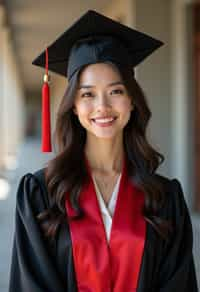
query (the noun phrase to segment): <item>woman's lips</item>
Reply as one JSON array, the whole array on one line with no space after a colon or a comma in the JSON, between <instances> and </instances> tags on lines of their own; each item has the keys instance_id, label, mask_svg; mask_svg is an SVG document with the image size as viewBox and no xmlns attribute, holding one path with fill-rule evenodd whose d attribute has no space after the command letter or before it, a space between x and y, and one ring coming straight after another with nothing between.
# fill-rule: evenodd
<instances>
[{"instance_id":1,"label":"woman's lips","mask_svg":"<svg viewBox=\"0 0 200 292\"><path fill-rule=\"evenodd\" d=\"M104 127L111 126L117 118L118 117L110 117L106 118L100 118L92 119L93 122L97 125L101 127Z\"/></svg>"}]
</instances>

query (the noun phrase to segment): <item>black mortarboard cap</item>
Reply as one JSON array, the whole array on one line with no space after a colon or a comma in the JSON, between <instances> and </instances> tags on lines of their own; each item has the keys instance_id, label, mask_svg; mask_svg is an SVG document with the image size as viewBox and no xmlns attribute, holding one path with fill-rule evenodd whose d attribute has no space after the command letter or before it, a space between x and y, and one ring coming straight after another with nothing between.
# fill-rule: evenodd
<instances>
[{"instance_id":1,"label":"black mortarboard cap","mask_svg":"<svg viewBox=\"0 0 200 292\"><path fill-rule=\"evenodd\" d=\"M106 60L116 61L117 62L126 64L127 63L134 68L137 65L158 48L163 45L163 42L143 33L133 29L92 10L89 10L84 14L69 28L48 47L49 65L49 70L62 75L70 79L70 78L77 69L84 65ZM99 44L89 46L84 44L84 41L72 54L71 50L74 45L83 38L91 37L98 38L102 36L107 36L107 38L103 38ZM45 50L31 63L33 64L45 68Z\"/></svg>"},{"instance_id":2,"label":"black mortarboard cap","mask_svg":"<svg viewBox=\"0 0 200 292\"><path fill-rule=\"evenodd\" d=\"M163 42L143 33L133 29L109 18L92 10L89 10L83 15L69 28L40 54L31 64L46 68L46 72L42 92L42 152L51 152L50 100L49 102L50 96L48 82L48 70L49 70L64 76L70 80L74 73L80 68L85 65L101 62L109 61L126 66L133 69L148 56L161 46L163 45Z\"/></svg>"}]
</instances>

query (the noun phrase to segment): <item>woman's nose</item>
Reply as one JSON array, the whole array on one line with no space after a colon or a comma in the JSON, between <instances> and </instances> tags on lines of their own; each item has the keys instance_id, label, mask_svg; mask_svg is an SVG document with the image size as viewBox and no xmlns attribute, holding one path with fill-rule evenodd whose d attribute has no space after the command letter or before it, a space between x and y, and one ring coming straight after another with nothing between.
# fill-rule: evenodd
<instances>
[{"instance_id":1,"label":"woman's nose","mask_svg":"<svg viewBox=\"0 0 200 292\"><path fill-rule=\"evenodd\" d=\"M112 106L111 105L108 97L109 96L104 95L100 95L99 97L98 95L97 101L97 105L96 103L97 107L103 108Z\"/></svg>"}]
</instances>

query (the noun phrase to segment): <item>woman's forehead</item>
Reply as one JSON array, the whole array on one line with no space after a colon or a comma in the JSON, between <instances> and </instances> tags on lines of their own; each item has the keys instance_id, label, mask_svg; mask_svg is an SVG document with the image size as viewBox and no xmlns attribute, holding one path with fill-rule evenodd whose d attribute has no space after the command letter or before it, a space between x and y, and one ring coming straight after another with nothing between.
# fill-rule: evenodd
<instances>
[{"instance_id":1,"label":"woman's forehead","mask_svg":"<svg viewBox=\"0 0 200 292\"><path fill-rule=\"evenodd\" d=\"M119 71L115 64L109 63L97 63L93 64L90 64L85 67L80 74L79 83L80 84L90 82L94 82L94 83L98 82L107 81L108 83L111 82L122 81L121 76Z\"/></svg>"}]
</instances>

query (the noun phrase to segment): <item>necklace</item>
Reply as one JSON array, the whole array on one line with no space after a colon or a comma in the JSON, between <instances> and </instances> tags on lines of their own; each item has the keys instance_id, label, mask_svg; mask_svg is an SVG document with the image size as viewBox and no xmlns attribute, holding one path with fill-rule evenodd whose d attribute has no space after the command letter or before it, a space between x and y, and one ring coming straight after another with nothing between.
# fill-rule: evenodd
<instances>
[{"instance_id":1,"label":"necklace","mask_svg":"<svg viewBox=\"0 0 200 292\"><path fill-rule=\"evenodd\" d=\"M100 174L94 173L93 175L96 183L103 197L105 203L108 205L110 199L113 192L115 186L120 174L118 173L113 174L115 175L110 175Z\"/></svg>"}]
</instances>

